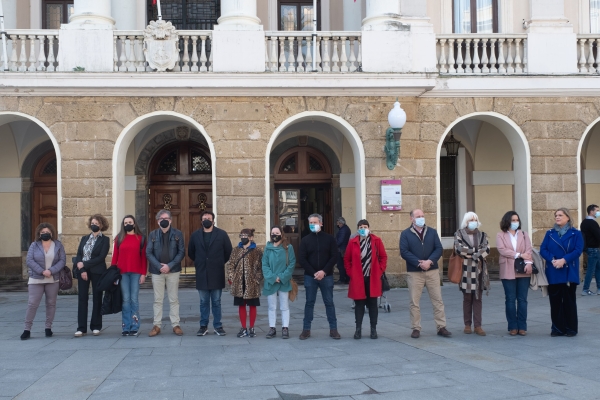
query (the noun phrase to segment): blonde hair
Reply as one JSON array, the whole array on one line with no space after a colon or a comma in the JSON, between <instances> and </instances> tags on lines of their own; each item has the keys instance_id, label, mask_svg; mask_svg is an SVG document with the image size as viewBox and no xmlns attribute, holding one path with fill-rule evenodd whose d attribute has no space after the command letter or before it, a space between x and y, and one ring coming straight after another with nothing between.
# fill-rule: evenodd
<instances>
[{"instance_id":1,"label":"blonde hair","mask_svg":"<svg viewBox=\"0 0 600 400\"><path fill-rule=\"evenodd\" d=\"M478 217L476 213L472 212L466 212L464 216L462 222L460 226L460 229L464 229L467 228L469 222L474 218L476 219L478 224L477 228L481 227L481 224Z\"/></svg>"},{"instance_id":2,"label":"blonde hair","mask_svg":"<svg viewBox=\"0 0 600 400\"><path fill-rule=\"evenodd\" d=\"M573 221L569 211L567 208L562 207L557 209L556 209L554 213L554 216L556 216L556 213L560 211L561 212L569 219L569 224L573 225Z\"/></svg>"}]
</instances>

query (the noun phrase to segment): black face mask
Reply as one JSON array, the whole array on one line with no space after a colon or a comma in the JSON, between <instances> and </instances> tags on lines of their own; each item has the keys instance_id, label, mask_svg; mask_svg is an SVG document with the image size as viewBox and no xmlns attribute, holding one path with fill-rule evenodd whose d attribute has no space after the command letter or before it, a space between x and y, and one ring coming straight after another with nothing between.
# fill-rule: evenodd
<instances>
[{"instance_id":1,"label":"black face mask","mask_svg":"<svg viewBox=\"0 0 600 400\"><path fill-rule=\"evenodd\" d=\"M251 241L247 238L242 238L241 241L242 245L244 245L244 246L248 244Z\"/></svg>"},{"instance_id":2,"label":"black face mask","mask_svg":"<svg viewBox=\"0 0 600 400\"><path fill-rule=\"evenodd\" d=\"M96 225L91 225L90 227L92 231L92 232L96 233L96 232L100 231L100 227Z\"/></svg>"},{"instance_id":3,"label":"black face mask","mask_svg":"<svg viewBox=\"0 0 600 400\"><path fill-rule=\"evenodd\" d=\"M125 224L124 229L126 232L130 232L134 230L134 225L126 225Z\"/></svg>"},{"instance_id":4,"label":"black face mask","mask_svg":"<svg viewBox=\"0 0 600 400\"><path fill-rule=\"evenodd\" d=\"M280 235L271 235L271 240L274 244L275 243L279 242L282 238L282 236Z\"/></svg>"},{"instance_id":5,"label":"black face mask","mask_svg":"<svg viewBox=\"0 0 600 400\"><path fill-rule=\"evenodd\" d=\"M165 220L163 220L159 222L160 227L164 229L168 228L169 226L169 221Z\"/></svg>"},{"instance_id":6,"label":"black face mask","mask_svg":"<svg viewBox=\"0 0 600 400\"><path fill-rule=\"evenodd\" d=\"M207 219L206 219L202 221L202 224L204 228L208 229L213 225L212 221L211 221Z\"/></svg>"},{"instance_id":7,"label":"black face mask","mask_svg":"<svg viewBox=\"0 0 600 400\"><path fill-rule=\"evenodd\" d=\"M40 235L40 239L43 241L47 241L51 240L52 237L50 233L44 233Z\"/></svg>"}]
</instances>

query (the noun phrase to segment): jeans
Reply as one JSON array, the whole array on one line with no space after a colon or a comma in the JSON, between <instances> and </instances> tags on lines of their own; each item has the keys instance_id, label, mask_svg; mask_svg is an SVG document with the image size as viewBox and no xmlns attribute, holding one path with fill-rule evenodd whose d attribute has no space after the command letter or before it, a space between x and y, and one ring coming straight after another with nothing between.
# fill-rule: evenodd
<instances>
[{"instance_id":1,"label":"jeans","mask_svg":"<svg viewBox=\"0 0 600 400\"><path fill-rule=\"evenodd\" d=\"M290 314L289 307L289 292L279 291L271 295L267 296L268 304L268 309L269 327L276 328L276 320L277 298L279 294L280 312L281 310L282 327L287 328L289 327Z\"/></svg>"},{"instance_id":2,"label":"jeans","mask_svg":"<svg viewBox=\"0 0 600 400\"><path fill-rule=\"evenodd\" d=\"M339 271L340 277L340 281L344 282L348 282L349 278L345 270L344 263L344 256L343 256L341 251L338 251L338 256L337 267Z\"/></svg>"},{"instance_id":3,"label":"jeans","mask_svg":"<svg viewBox=\"0 0 600 400\"><path fill-rule=\"evenodd\" d=\"M592 279L595 275L597 289L600 291L600 249L596 248L588 248L586 251L588 256L587 259L587 270L583 286L583 291L589 290L591 283Z\"/></svg>"},{"instance_id":4,"label":"jeans","mask_svg":"<svg viewBox=\"0 0 600 400\"><path fill-rule=\"evenodd\" d=\"M152 282L154 294L154 303L153 307L154 313L154 320L153 324L160 327L162 324L163 308L163 304L165 288L166 286L170 307L169 315L171 323L173 327L180 326L178 290L180 272L172 272L165 274L152 274Z\"/></svg>"},{"instance_id":5,"label":"jeans","mask_svg":"<svg viewBox=\"0 0 600 400\"><path fill-rule=\"evenodd\" d=\"M88 306L89 298L89 287L91 282L93 304L91 317L90 328L92 330L102 330L102 316L101 311L103 291L97 291L97 286L101 278L101 274L96 274L88 273L88 280L78 279L78 326L77 330L86 333L87 331Z\"/></svg>"},{"instance_id":6,"label":"jeans","mask_svg":"<svg viewBox=\"0 0 600 400\"><path fill-rule=\"evenodd\" d=\"M310 330L314 312L314 307L318 289L320 289L326 309L327 318L331 330L337 329L337 321L335 312L335 308L333 300L333 289L334 285L333 276L325 276L322 280L318 281L312 276L304 275L304 283L306 294L306 300L304 312L303 329L306 330Z\"/></svg>"},{"instance_id":7,"label":"jeans","mask_svg":"<svg viewBox=\"0 0 600 400\"><path fill-rule=\"evenodd\" d=\"M126 332L135 331L139 331L140 324L139 309L139 299L138 299L140 283L139 282L141 275L136 273L122 273L121 289L123 305L122 306L122 331Z\"/></svg>"},{"instance_id":8,"label":"jeans","mask_svg":"<svg viewBox=\"0 0 600 400\"><path fill-rule=\"evenodd\" d=\"M215 289L211 290L198 290L200 298L200 327L207 327L212 305L213 323L213 327L217 329L222 327L221 318L222 315L221 310L221 299L222 289Z\"/></svg>"},{"instance_id":9,"label":"jeans","mask_svg":"<svg viewBox=\"0 0 600 400\"><path fill-rule=\"evenodd\" d=\"M505 291L505 309L508 326L508 330L520 330L527 331L527 299L530 282L530 277L521 277L523 278L509 279L502 279L502 283Z\"/></svg>"}]
</instances>

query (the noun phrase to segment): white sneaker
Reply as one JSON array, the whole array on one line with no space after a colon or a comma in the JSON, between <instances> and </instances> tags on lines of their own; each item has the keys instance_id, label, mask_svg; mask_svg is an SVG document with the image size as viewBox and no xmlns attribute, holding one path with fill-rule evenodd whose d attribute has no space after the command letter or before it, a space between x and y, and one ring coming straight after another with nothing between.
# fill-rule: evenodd
<instances>
[{"instance_id":1,"label":"white sneaker","mask_svg":"<svg viewBox=\"0 0 600 400\"><path fill-rule=\"evenodd\" d=\"M97 336L101 333L100 332L99 330L93 330L93 336Z\"/></svg>"},{"instance_id":2,"label":"white sneaker","mask_svg":"<svg viewBox=\"0 0 600 400\"><path fill-rule=\"evenodd\" d=\"M81 331L76 331L74 335L76 337L81 337L85 335L86 334Z\"/></svg>"}]
</instances>

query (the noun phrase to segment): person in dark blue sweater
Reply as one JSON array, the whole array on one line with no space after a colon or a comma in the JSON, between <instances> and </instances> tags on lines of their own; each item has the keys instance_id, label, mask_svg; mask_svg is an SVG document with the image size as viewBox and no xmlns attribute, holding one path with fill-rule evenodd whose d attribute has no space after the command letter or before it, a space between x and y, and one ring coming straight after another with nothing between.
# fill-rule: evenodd
<instances>
[{"instance_id":1,"label":"person in dark blue sweater","mask_svg":"<svg viewBox=\"0 0 600 400\"><path fill-rule=\"evenodd\" d=\"M339 281L335 283L344 284L349 284L349 278L345 270L344 263L344 258L347 246L351 235L351 229L347 226L346 221L343 217L339 217L337 223L339 229L336 235L336 241L339 253L338 256L337 267L339 271L340 275Z\"/></svg>"},{"instance_id":2,"label":"person in dark blue sweater","mask_svg":"<svg viewBox=\"0 0 600 400\"><path fill-rule=\"evenodd\" d=\"M582 295L600 295L600 226L595 219L600 217L600 209L597 205L593 204L587 207L588 216L580 223L580 228L584 241L584 248L587 254L587 271L585 277L582 291ZM591 281L595 274L597 292L595 293L590 290Z\"/></svg>"}]
</instances>

